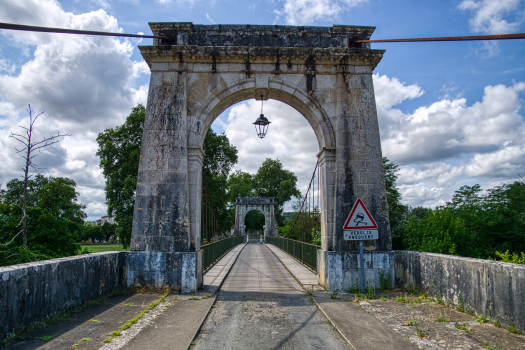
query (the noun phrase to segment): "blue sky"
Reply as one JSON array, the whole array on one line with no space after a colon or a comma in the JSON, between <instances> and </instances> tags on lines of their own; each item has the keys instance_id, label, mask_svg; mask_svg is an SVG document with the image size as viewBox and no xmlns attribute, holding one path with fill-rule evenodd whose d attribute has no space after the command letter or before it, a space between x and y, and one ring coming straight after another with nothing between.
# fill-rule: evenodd
<instances>
[{"instance_id":1,"label":"blue sky","mask_svg":"<svg viewBox=\"0 0 525 350\"><path fill-rule=\"evenodd\" d=\"M523 105L525 86L525 39L494 42L387 43L372 44L372 48L387 50L374 75L383 154L401 166L399 186L405 202L413 206L434 206L445 203L461 185L478 183L487 188L517 179L519 173L525 176L525 128ZM137 50L137 45L151 45L151 40L100 38L0 31L0 149L4 160L0 169L0 184L19 175L20 162L13 151L14 142L7 137L18 125L27 123L27 103L37 111L46 111L41 121L39 135L47 135L59 131L74 134L36 159L47 175L70 177L77 182L81 202L87 205L89 220L105 215L104 184L96 155L96 135L105 129L122 123L132 106L146 101L150 73ZM123 0L64 1L48 0L3 0L0 4L0 21L32 25L139 33L150 33L148 22L192 22L196 24L262 24L331 26L335 24L377 26L372 39L516 33L525 31L525 0L388 1L372 0L282 0L278 1L186 0L129 1ZM275 101L265 102L265 114L273 122L268 137L262 141L256 138L250 124L257 116L261 104L246 100L228 109L213 125L214 130L225 132L239 149L240 161L236 168L254 173L265 157L278 158L298 175L301 189L305 187L315 163L316 143L309 124L294 110Z\"/></svg>"}]
</instances>

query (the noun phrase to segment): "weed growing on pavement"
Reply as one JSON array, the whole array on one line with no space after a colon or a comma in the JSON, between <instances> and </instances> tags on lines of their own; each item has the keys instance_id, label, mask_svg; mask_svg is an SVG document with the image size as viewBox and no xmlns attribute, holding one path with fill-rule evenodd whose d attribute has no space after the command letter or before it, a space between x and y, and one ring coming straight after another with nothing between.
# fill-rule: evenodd
<instances>
[{"instance_id":1,"label":"weed growing on pavement","mask_svg":"<svg viewBox=\"0 0 525 350\"><path fill-rule=\"evenodd\" d=\"M380 288L381 292L383 292L389 289L390 289L390 278L391 278L390 274L384 274L383 272L379 272L379 276Z\"/></svg>"},{"instance_id":2,"label":"weed growing on pavement","mask_svg":"<svg viewBox=\"0 0 525 350\"><path fill-rule=\"evenodd\" d=\"M464 302L463 298L461 294L458 294L458 300L459 304L456 308L457 310L461 312L465 312Z\"/></svg>"},{"instance_id":3,"label":"weed growing on pavement","mask_svg":"<svg viewBox=\"0 0 525 350\"><path fill-rule=\"evenodd\" d=\"M399 296L396 298L396 302L403 303L404 303L408 300L405 299L407 298L403 296Z\"/></svg>"},{"instance_id":4,"label":"weed growing on pavement","mask_svg":"<svg viewBox=\"0 0 525 350\"><path fill-rule=\"evenodd\" d=\"M523 333L512 326L509 326L507 329L509 332L520 335Z\"/></svg>"},{"instance_id":5,"label":"weed growing on pavement","mask_svg":"<svg viewBox=\"0 0 525 350\"><path fill-rule=\"evenodd\" d=\"M333 291L330 296L329 298L332 299L340 299L340 297L338 297L337 292L338 291Z\"/></svg>"},{"instance_id":6,"label":"weed growing on pavement","mask_svg":"<svg viewBox=\"0 0 525 350\"><path fill-rule=\"evenodd\" d=\"M487 344L483 344L482 346L487 349L492 350L504 350L506 349L498 348L497 348L493 346Z\"/></svg>"},{"instance_id":7,"label":"weed growing on pavement","mask_svg":"<svg viewBox=\"0 0 525 350\"><path fill-rule=\"evenodd\" d=\"M306 289L306 294L310 296L313 295L314 287L313 285L309 285Z\"/></svg>"},{"instance_id":8,"label":"weed growing on pavement","mask_svg":"<svg viewBox=\"0 0 525 350\"><path fill-rule=\"evenodd\" d=\"M380 297L380 300L385 301L389 300L388 299L384 297Z\"/></svg>"},{"instance_id":9,"label":"weed growing on pavement","mask_svg":"<svg viewBox=\"0 0 525 350\"><path fill-rule=\"evenodd\" d=\"M57 322L62 321L67 321L72 320L70 316L94 304L103 303L111 294L100 297L86 302L80 306L64 312L40 322L38 322L30 326L27 331L20 333L13 333L7 336L2 342L5 345L13 341L25 338L35 331L49 326Z\"/></svg>"},{"instance_id":10,"label":"weed growing on pavement","mask_svg":"<svg viewBox=\"0 0 525 350\"><path fill-rule=\"evenodd\" d=\"M91 338L82 338L82 341L88 342L92 340Z\"/></svg>"},{"instance_id":11,"label":"weed growing on pavement","mask_svg":"<svg viewBox=\"0 0 525 350\"><path fill-rule=\"evenodd\" d=\"M440 316L434 319L435 322L439 322L442 323L447 322L447 320L444 316Z\"/></svg>"},{"instance_id":12,"label":"weed growing on pavement","mask_svg":"<svg viewBox=\"0 0 525 350\"><path fill-rule=\"evenodd\" d=\"M351 294L355 294L359 292L359 278L358 280L357 276L352 284L352 286L346 291Z\"/></svg>"},{"instance_id":13,"label":"weed growing on pavement","mask_svg":"<svg viewBox=\"0 0 525 350\"><path fill-rule=\"evenodd\" d=\"M95 319L90 319L89 322L92 322L94 323L101 322Z\"/></svg>"},{"instance_id":14,"label":"weed growing on pavement","mask_svg":"<svg viewBox=\"0 0 525 350\"><path fill-rule=\"evenodd\" d=\"M367 281L366 293L367 291L366 297L369 299L375 299L376 297L376 295L375 288L371 285L369 281Z\"/></svg>"},{"instance_id":15,"label":"weed growing on pavement","mask_svg":"<svg viewBox=\"0 0 525 350\"><path fill-rule=\"evenodd\" d=\"M428 323L425 328L423 320L412 316L412 318L403 325L407 326L411 326L415 327L416 334L420 339L422 338L426 338L430 335L429 334L430 327Z\"/></svg>"},{"instance_id":16,"label":"weed growing on pavement","mask_svg":"<svg viewBox=\"0 0 525 350\"><path fill-rule=\"evenodd\" d=\"M116 331L112 332L110 337L103 340L104 343L109 343L115 336L119 336L121 333L121 331L128 329L147 313L157 306L158 305L171 293L169 289L168 289L161 298L153 302L144 310L141 313L124 324L119 331ZM175 299L172 300L176 300L176 297Z\"/></svg>"},{"instance_id":17,"label":"weed growing on pavement","mask_svg":"<svg viewBox=\"0 0 525 350\"><path fill-rule=\"evenodd\" d=\"M482 313L481 315L477 317L476 321L481 324L484 323L488 322L489 321Z\"/></svg>"},{"instance_id":18,"label":"weed growing on pavement","mask_svg":"<svg viewBox=\"0 0 525 350\"><path fill-rule=\"evenodd\" d=\"M53 336L43 336L38 338L39 340L48 341L53 339L55 337Z\"/></svg>"},{"instance_id":19,"label":"weed growing on pavement","mask_svg":"<svg viewBox=\"0 0 525 350\"><path fill-rule=\"evenodd\" d=\"M472 332L472 331L467 328L467 327L459 325L459 324L456 320L455 324L455 328L462 330L469 334L473 333Z\"/></svg>"}]
</instances>

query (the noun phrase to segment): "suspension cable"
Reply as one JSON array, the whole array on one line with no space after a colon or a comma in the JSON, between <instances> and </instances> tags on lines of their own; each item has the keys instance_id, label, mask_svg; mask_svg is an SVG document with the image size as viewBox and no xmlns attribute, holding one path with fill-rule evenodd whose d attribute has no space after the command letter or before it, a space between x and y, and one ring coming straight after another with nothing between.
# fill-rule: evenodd
<instances>
[{"instance_id":1,"label":"suspension cable","mask_svg":"<svg viewBox=\"0 0 525 350\"><path fill-rule=\"evenodd\" d=\"M278 234L283 238L287 236L295 227L295 226L298 221L298 218L300 223L304 222L303 218L300 218L302 212L303 212L307 198L308 198L309 192L312 186L312 184L315 178L316 171L319 165L319 161L317 161L312 176L308 189L303 199L301 206L297 215L294 220L294 222L286 234L281 236L282 235Z\"/></svg>"},{"instance_id":2,"label":"suspension cable","mask_svg":"<svg viewBox=\"0 0 525 350\"><path fill-rule=\"evenodd\" d=\"M97 31L78 30L74 29L57 28L36 26L22 25L18 24L6 23L0 22L0 29L15 30L19 31L42 32L52 33L71 34L102 36L127 37L145 38L168 39L170 38L166 36L145 35L137 34L116 33Z\"/></svg>"}]
</instances>

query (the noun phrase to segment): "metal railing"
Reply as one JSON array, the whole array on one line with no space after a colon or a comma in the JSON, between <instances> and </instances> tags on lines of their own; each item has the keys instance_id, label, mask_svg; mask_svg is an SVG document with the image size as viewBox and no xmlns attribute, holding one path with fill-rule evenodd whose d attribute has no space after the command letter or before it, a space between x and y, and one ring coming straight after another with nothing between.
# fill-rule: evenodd
<instances>
[{"instance_id":1,"label":"metal railing","mask_svg":"<svg viewBox=\"0 0 525 350\"><path fill-rule=\"evenodd\" d=\"M272 244L288 253L312 269L317 271L317 250L322 248L320 246L299 241L285 238L277 237L268 237L268 243Z\"/></svg>"},{"instance_id":2,"label":"metal railing","mask_svg":"<svg viewBox=\"0 0 525 350\"><path fill-rule=\"evenodd\" d=\"M243 242L243 237L232 237L224 239L201 246L201 248L203 251L203 269L206 270L209 268L232 248L239 244Z\"/></svg>"}]
</instances>

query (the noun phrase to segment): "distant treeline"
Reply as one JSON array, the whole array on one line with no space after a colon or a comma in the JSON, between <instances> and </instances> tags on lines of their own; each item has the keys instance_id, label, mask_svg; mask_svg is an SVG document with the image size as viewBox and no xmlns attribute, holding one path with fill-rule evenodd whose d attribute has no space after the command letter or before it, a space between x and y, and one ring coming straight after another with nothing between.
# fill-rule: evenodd
<instances>
[{"instance_id":1,"label":"distant treeline","mask_svg":"<svg viewBox=\"0 0 525 350\"><path fill-rule=\"evenodd\" d=\"M525 264L525 183L521 181L494 187L484 192L479 185L469 186L463 186L456 191L451 201L434 209L422 207L412 208L401 203L401 197L395 185L397 177L397 167L385 158L384 162L387 181L387 188L393 245L393 249L421 251L455 255L475 258L492 259Z\"/></svg>"}]
</instances>

